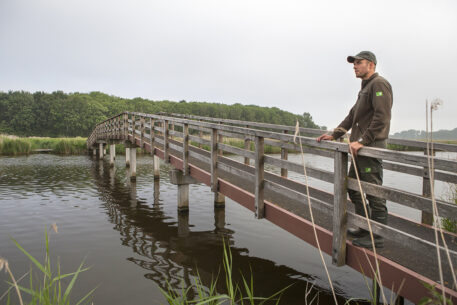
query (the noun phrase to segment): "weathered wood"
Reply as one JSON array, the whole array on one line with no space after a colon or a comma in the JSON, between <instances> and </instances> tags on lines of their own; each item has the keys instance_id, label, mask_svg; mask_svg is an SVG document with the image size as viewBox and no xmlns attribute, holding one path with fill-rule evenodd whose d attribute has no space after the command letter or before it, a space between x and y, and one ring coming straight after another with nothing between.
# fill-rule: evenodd
<instances>
[{"instance_id":1,"label":"weathered wood","mask_svg":"<svg viewBox=\"0 0 457 305\"><path fill-rule=\"evenodd\" d=\"M217 152L217 129L213 129L211 133L211 145L210 149L211 157L211 189L214 193L218 191L218 185L217 160L218 153Z\"/></svg>"},{"instance_id":2,"label":"weathered wood","mask_svg":"<svg viewBox=\"0 0 457 305\"><path fill-rule=\"evenodd\" d=\"M136 167L137 169L136 154L137 150L136 145L132 145L132 147L130 147L130 171L129 169L130 175L130 179L131 181L135 181L136 179Z\"/></svg>"},{"instance_id":3,"label":"weathered wood","mask_svg":"<svg viewBox=\"0 0 457 305\"><path fill-rule=\"evenodd\" d=\"M154 129L154 119L150 118L149 119L149 123L150 139L151 155L154 155L154 141L155 143L154 134L155 134Z\"/></svg>"},{"instance_id":4,"label":"weathered wood","mask_svg":"<svg viewBox=\"0 0 457 305\"><path fill-rule=\"evenodd\" d=\"M199 148L202 148L202 145L206 145L210 146L211 144L211 142L205 139L197 137L198 136L189 135L189 140L194 142L199 143Z\"/></svg>"},{"instance_id":5,"label":"weathered wood","mask_svg":"<svg viewBox=\"0 0 457 305\"><path fill-rule=\"evenodd\" d=\"M431 181L430 178L429 168L428 167L424 167L423 169L424 173L422 187L422 196L429 198L431 198L432 194L431 189L431 184L435 185L434 184L434 180ZM434 216L433 218L433 212L422 211L421 214L421 219L422 223L430 225L433 225ZM435 156L435 151L430 151L429 149L431 156ZM427 149L424 150L424 155L428 155Z\"/></svg>"},{"instance_id":6,"label":"weathered wood","mask_svg":"<svg viewBox=\"0 0 457 305\"><path fill-rule=\"evenodd\" d=\"M218 146L219 149L225 151L229 153L235 154L249 159L250 158L254 159L255 157L255 153L253 152L242 149L232 146L225 144L223 144L219 143Z\"/></svg>"},{"instance_id":7,"label":"weathered wood","mask_svg":"<svg viewBox=\"0 0 457 305\"><path fill-rule=\"evenodd\" d=\"M244 138L244 149L248 151L250 151L251 147L251 141L250 137L246 136ZM250 161L249 156L245 156L244 160L244 164L249 165L250 165ZM248 124L247 126L246 124L246 128L249 128ZM250 158L254 159L253 157Z\"/></svg>"},{"instance_id":8,"label":"weathered wood","mask_svg":"<svg viewBox=\"0 0 457 305\"><path fill-rule=\"evenodd\" d=\"M130 167L130 147L127 147L126 145L125 150L125 157L126 167Z\"/></svg>"},{"instance_id":9,"label":"weathered wood","mask_svg":"<svg viewBox=\"0 0 457 305\"><path fill-rule=\"evenodd\" d=\"M140 118L140 148L144 148L144 143L145 127L145 119L142 115Z\"/></svg>"},{"instance_id":10,"label":"weathered wood","mask_svg":"<svg viewBox=\"0 0 457 305\"><path fill-rule=\"evenodd\" d=\"M110 144L110 150L109 148L110 156L110 167L114 167L115 155L115 144Z\"/></svg>"},{"instance_id":11,"label":"weathered wood","mask_svg":"<svg viewBox=\"0 0 457 305\"><path fill-rule=\"evenodd\" d=\"M394 189L389 187L377 185L361 181L362 188L365 193L378 197L420 210L432 213L432 202L430 198L426 198L422 196L408 192ZM440 200L436 200L439 215L446 215L446 217L453 220L457 220L457 205L445 202ZM348 189L359 190L359 188L357 180L352 178L348 178Z\"/></svg>"},{"instance_id":12,"label":"weathered wood","mask_svg":"<svg viewBox=\"0 0 457 305\"><path fill-rule=\"evenodd\" d=\"M188 175L189 173L189 133L188 135L189 129L188 124L184 124L183 129L183 152L182 156L183 164L183 173L184 175Z\"/></svg>"},{"instance_id":13,"label":"weathered wood","mask_svg":"<svg viewBox=\"0 0 457 305\"><path fill-rule=\"evenodd\" d=\"M104 150L103 143L99 143L99 158L102 159L103 159L104 155Z\"/></svg>"},{"instance_id":14,"label":"weathered wood","mask_svg":"<svg viewBox=\"0 0 457 305\"><path fill-rule=\"evenodd\" d=\"M285 168L291 171L296 172L300 174L304 174L303 165L296 163L275 158L265 155L265 163L276 166L281 168ZM333 183L334 179L333 177L333 173L328 171L308 166L307 165L307 175L311 177L331 183Z\"/></svg>"},{"instance_id":15,"label":"weathered wood","mask_svg":"<svg viewBox=\"0 0 457 305\"><path fill-rule=\"evenodd\" d=\"M136 118L135 114L132 114L131 124L133 140L134 145L136 142L135 143L136 135Z\"/></svg>"},{"instance_id":16,"label":"weathered wood","mask_svg":"<svg viewBox=\"0 0 457 305\"><path fill-rule=\"evenodd\" d=\"M255 142L255 187L255 216L259 219L264 218L265 213L264 198L264 137L256 137Z\"/></svg>"},{"instance_id":17,"label":"weathered wood","mask_svg":"<svg viewBox=\"0 0 457 305\"><path fill-rule=\"evenodd\" d=\"M281 147L281 159L287 161L288 159L288 149L284 147ZM282 168L281 166L281 175L282 177L286 177L288 176L288 172L287 168ZM288 130L286 130L282 131L286 134L288 133Z\"/></svg>"},{"instance_id":18,"label":"weathered wood","mask_svg":"<svg viewBox=\"0 0 457 305\"><path fill-rule=\"evenodd\" d=\"M334 197L333 220L333 224L332 263L337 266L341 266L345 265L346 259L347 210L347 195L346 180L348 169L348 157L347 153L340 152L336 151L334 161Z\"/></svg>"},{"instance_id":19,"label":"weathered wood","mask_svg":"<svg viewBox=\"0 0 457 305\"><path fill-rule=\"evenodd\" d=\"M160 179L160 160L158 156L156 155L154 155L153 158L153 170L154 180L156 180Z\"/></svg>"},{"instance_id":20,"label":"weathered wood","mask_svg":"<svg viewBox=\"0 0 457 305\"><path fill-rule=\"evenodd\" d=\"M225 197L222 193L218 192L215 192L214 195L214 205L220 207L222 207L224 204L225 206ZM221 145L223 145L223 135L220 133L218 133L218 145L217 143L218 149L218 159L222 157L223 157L223 151L220 146Z\"/></svg>"},{"instance_id":21,"label":"weathered wood","mask_svg":"<svg viewBox=\"0 0 457 305\"><path fill-rule=\"evenodd\" d=\"M169 124L168 120L164 120L163 123L163 136L164 144L163 142L164 156L164 161L165 163L169 163L169 159L168 144L168 134Z\"/></svg>"}]
</instances>

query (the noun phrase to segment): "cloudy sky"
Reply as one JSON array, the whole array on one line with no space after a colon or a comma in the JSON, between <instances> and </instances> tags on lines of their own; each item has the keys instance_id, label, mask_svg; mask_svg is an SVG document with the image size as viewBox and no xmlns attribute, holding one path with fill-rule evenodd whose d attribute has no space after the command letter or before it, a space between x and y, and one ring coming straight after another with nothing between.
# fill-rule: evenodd
<instances>
[{"instance_id":1,"label":"cloudy sky","mask_svg":"<svg viewBox=\"0 0 457 305\"><path fill-rule=\"evenodd\" d=\"M392 132L408 129L425 129L425 99L442 98L444 104L434 115L434 129L452 129L457 127L457 0L416 1L364 0L328 1L204 0L0 0L0 92L9 90L82 92L99 91L126 98L141 97L156 100L161 99L251 104L280 108L295 113L309 112L317 124L333 128L342 120L354 102L360 85L345 57L361 50L372 50L378 57L378 71L391 82L394 92Z\"/></svg>"}]
</instances>

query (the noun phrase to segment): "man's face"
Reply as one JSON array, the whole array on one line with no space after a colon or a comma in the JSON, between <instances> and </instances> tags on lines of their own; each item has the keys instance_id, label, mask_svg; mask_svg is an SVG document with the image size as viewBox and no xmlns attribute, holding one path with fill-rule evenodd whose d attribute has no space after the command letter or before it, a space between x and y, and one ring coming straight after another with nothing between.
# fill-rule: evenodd
<instances>
[{"instance_id":1,"label":"man's face","mask_svg":"<svg viewBox=\"0 0 457 305\"><path fill-rule=\"evenodd\" d=\"M353 64L354 66L354 68L355 74L357 78L366 79L368 75L370 75L372 68L371 62L367 61L369 60L361 59L356 59Z\"/></svg>"}]
</instances>

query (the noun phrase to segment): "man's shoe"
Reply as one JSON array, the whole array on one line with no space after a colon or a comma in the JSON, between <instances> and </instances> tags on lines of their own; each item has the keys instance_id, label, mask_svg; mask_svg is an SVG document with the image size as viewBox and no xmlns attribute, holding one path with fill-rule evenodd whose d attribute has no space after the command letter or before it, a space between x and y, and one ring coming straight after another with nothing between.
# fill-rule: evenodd
<instances>
[{"instance_id":1,"label":"man's shoe","mask_svg":"<svg viewBox=\"0 0 457 305\"><path fill-rule=\"evenodd\" d=\"M363 237L357 238L352 241L352 244L359 247L363 247L365 248L372 249L372 243L370 235L369 234ZM384 246L384 242L383 237L376 235L374 235L374 243L376 248L383 248Z\"/></svg>"},{"instance_id":2,"label":"man's shoe","mask_svg":"<svg viewBox=\"0 0 457 305\"><path fill-rule=\"evenodd\" d=\"M364 230L366 229L356 228L358 229L353 228L349 228L347 231L348 235L355 238L363 237L367 235L368 235L368 231Z\"/></svg>"}]
</instances>

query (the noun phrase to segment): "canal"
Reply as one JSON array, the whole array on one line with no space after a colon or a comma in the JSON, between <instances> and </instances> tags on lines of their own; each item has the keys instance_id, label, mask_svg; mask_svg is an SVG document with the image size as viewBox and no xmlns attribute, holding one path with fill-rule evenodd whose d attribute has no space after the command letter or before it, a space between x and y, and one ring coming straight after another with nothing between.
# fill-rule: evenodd
<instances>
[{"instance_id":1,"label":"canal","mask_svg":"<svg viewBox=\"0 0 457 305\"><path fill-rule=\"evenodd\" d=\"M171 184L168 177L169 165L161 164L161 182L154 182L152 158L148 156L138 156L137 181L130 183L123 156L118 156L115 167L110 169L107 162L93 160L87 156L61 156L41 154L21 157L0 157L0 256L7 259L14 274L19 277L29 271L30 263L10 239L15 238L22 246L41 261L44 257L44 230L48 228L53 263L60 261L63 273L75 271L83 260L91 269L81 275L74 290L75 299L98 286L93 298L94 304L166 304L159 287L166 288L167 283L177 288L193 283L197 270L206 285L222 270L223 241L229 242L232 251L234 272L238 281L240 270L248 278L252 269L257 296L267 296L293 283L283 296L281 304L305 304L305 292L311 289L311 295L319 294L319 304L331 304L332 300L327 279L316 249L265 220L257 220L251 212L227 198L225 209L214 209L213 194L207 186L200 184L190 185L190 212L188 216L178 216L176 202L176 186ZM338 295L342 304L349 298L368 298L369 293L363 276L349 268L332 266L330 257L325 257ZM409 191L421 193L422 179L386 172L385 185L401 185ZM389 204L390 211L417 220L421 218L416 210ZM315 166L331 170L333 166L327 159L308 155L306 160ZM0 295L7 290L7 276L3 271L0 275ZM312 184L330 192L333 185L313 180ZM438 196L445 196L448 185L437 184ZM57 223L59 234L49 231L52 223ZM223 278L221 274L218 288L222 290ZM299 161L299 156L290 155L289 159Z\"/></svg>"}]
</instances>

